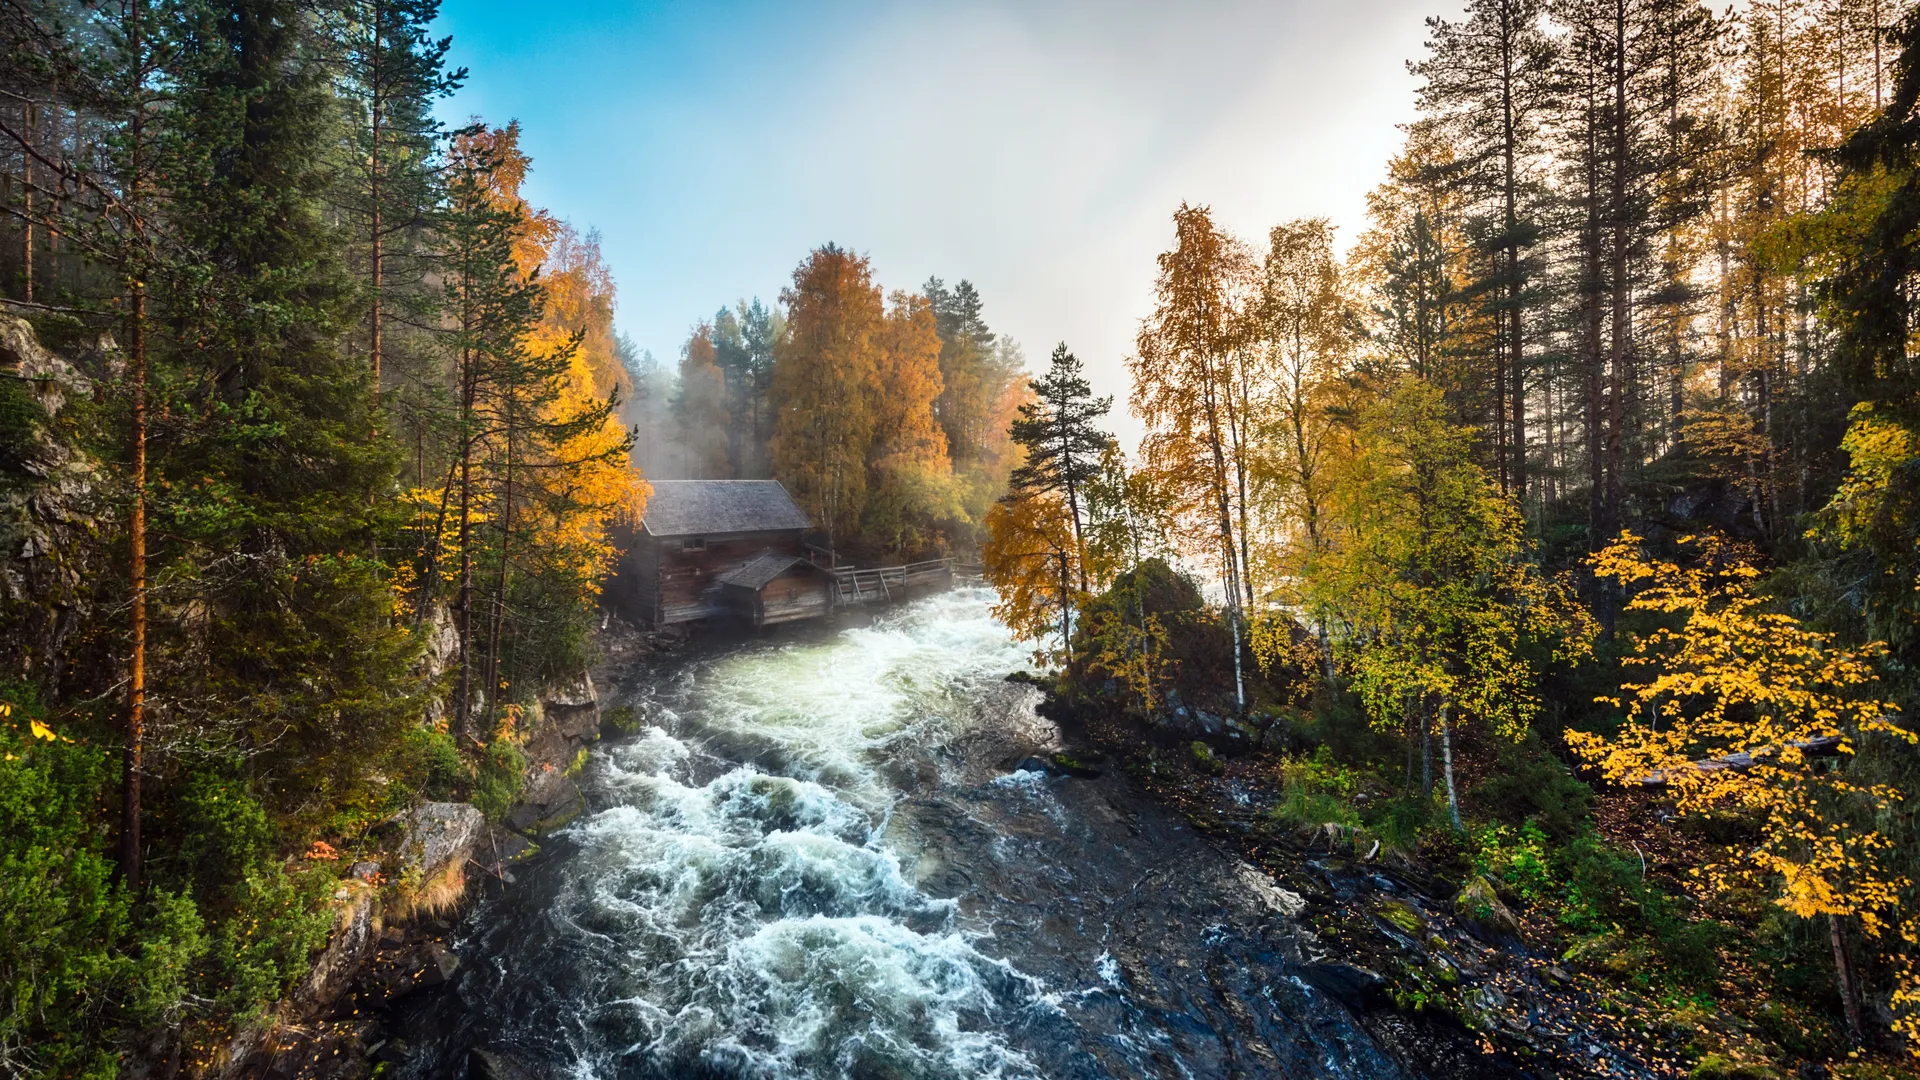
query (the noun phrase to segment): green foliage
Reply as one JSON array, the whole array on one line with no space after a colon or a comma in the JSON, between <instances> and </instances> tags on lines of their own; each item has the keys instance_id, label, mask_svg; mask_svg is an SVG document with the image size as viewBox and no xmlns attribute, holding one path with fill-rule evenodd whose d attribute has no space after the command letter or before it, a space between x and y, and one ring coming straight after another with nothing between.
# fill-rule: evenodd
<instances>
[{"instance_id":1,"label":"green foliage","mask_svg":"<svg viewBox=\"0 0 1920 1080\"><path fill-rule=\"evenodd\" d=\"M406 748L409 761L409 773L416 777L420 794L429 800L445 800L451 798L456 790L468 777L470 771L451 733L423 726L412 729L408 735Z\"/></svg>"},{"instance_id":2,"label":"green foliage","mask_svg":"<svg viewBox=\"0 0 1920 1080\"><path fill-rule=\"evenodd\" d=\"M1536 733L1530 734L1522 744L1499 744L1498 767L1471 789L1470 797L1475 806L1508 823L1535 826L1557 840L1567 840L1586 826L1593 793L1591 788L1571 775L1565 764L1548 752Z\"/></svg>"},{"instance_id":3,"label":"green foliage","mask_svg":"<svg viewBox=\"0 0 1920 1080\"><path fill-rule=\"evenodd\" d=\"M26 729L30 719L40 719L40 710L21 708L0 719L0 819L8 823L0 833L0 956L0 1072L31 1077L113 1077L118 1069L102 1035L116 1025L151 1025L175 1009L185 994L187 969L207 951L199 916L188 897L160 889L138 912L114 882L106 831L98 826L95 809L106 796L111 769L105 753L87 744L33 737ZM21 700L17 688L7 687L0 695Z\"/></svg>"},{"instance_id":4,"label":"green foliage","mask_svg":"<svg viewBox=\"0 0 1920 1080\"><path fill-rule=\"evenodd\" d=\"M279 834L261 804L242 781L230 773L208 772L190 776L178 799L180 843L174 859L157 862L155 868L186 885L211 923L212 947L197 970L201 993L213 1000L221 1013L240 1023L254 1018L306 973L310 953L324 943L330 923L323 901L333 883L331 874L319 868L291 876L277 849Z\"/></svg>"},{"instance_id":5,"label":"green foliage","mask_svg":"<svg viewBox=\"0 0 1920 1080\"><path fill-rule=\"evenodd\" d=\"M1555 891L1552 871L1549 864L1548 835L1530 821L1517 831L1505 825L1489 825L1474 831L1473 865L1478 873L1505 886L1530 905L1536 905L1551 898Z\"/></svg>"},{"instance_id":6,"label":"green foliage","mask_svg":"<svg viewBox=\"0 0 1920 1080\"><path fill-rule=\"evenodd\" d=\"M229 907L214 929L214 944L203 974L218 1010L238 1024L258 1019L272 1003L286 994L308 972L310 955L325 944L332 922L322 903L335 882L326 870L312 869L294 877L278 861L266 860L253 863L225 887Z\"/></svg>"},{"instance_id":7,"label":"green foliage","mask_svg":"<svg viewBox=\"0 0 1920 1080\"><path fill-rule=\"evenodd\" d=\"M526 758L518 746L507 737L494 739L481 757L472 787L471 800L492 822L502 821L515 802L523 785L527 764Z\"/></svg>"}]
</instances>

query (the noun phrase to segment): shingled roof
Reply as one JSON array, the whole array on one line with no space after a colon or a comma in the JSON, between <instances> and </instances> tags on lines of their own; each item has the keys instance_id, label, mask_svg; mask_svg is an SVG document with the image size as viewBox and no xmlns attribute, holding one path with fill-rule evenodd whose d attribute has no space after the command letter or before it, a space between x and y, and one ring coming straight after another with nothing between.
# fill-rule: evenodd
<instances>
[{"instance_id":1,"label":"shingled roof","mask_svg":"<svg viewBox=\"0 0 1920 1080\"><path fill-rule=\"evenodd\" d=\"M641 524L645 532L656 537L667 537L810 529L810 521L779 482L771 480L698 480L690 481L654 481Z\"/></svg>"},{"instance_id":2,"label":"shingled roof","mask_svg":"<svg viewBox=\"0 0 1920 1080\"><path fill-rule=\"evenodd\" d=\"M759 590L796 564L813 565L798 556L767 553L759 556L753 560L718 577L720 583Z\"/></svg>"}]
</instances>

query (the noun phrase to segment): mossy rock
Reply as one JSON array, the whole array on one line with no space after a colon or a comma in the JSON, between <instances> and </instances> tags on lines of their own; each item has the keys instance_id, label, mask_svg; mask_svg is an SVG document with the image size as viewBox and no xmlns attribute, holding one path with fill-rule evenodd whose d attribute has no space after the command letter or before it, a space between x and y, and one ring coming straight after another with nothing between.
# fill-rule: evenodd
<instances>
[{"instance_id":1,"label":"mossy rock","mask_svg":"<svg viewBox=\"0 0 1920 1080\"><path fill-rule=\"evenodd\" d=\"M629 736L639 733L644 725L637 709L630 705L617 705L602 710L600 715L602 735Z\"/></svg>"},{"instance_id":2,"label":"mossy rock","mask_svg":"<svg viewBox=\"0 0 1920 1080\"><path fill-rule=\"evenodd\" d=\"M1455 897L1454 904L1456 914L1474 935L1491 944L1514 944L1520 940L1520 927L1516 917L1500 898L1494 886L1483 876L1476 874L1469 878Z\"/></svg>"},{"instance_id":3,"label":"mossy rock","mask_svg":"<svg viewBox=\"0 0 1920 1080\"><path fill-rule=\"evenodd\" d=\"M1426 928L1426 921L1423 915L1408 902L1398 899L1391 899L1382 903L1377 910L1377 914L1387 922L1416 940L1420 939Z\"/></svg>"},{"instance_id":4,"label":"mossy rock","mask_svg":"<svg viewBox=\"0 0 1920 1080\"><path fill-rule=\"evenodd\" d=\"M1202 771L1211 774L1217 774L1223 770L1224 764L1205 742L1197 740L1191 743L1190 751L1192 759L1196 767Z\"/></svg>"},{"instance_id":5,"label":"mossy rock","mask_svg":"<svg viewBox=\"0 0 1920 1080\"><path fill-rule=\"evenodd\" d=\"M1102 776L1102 769L1089 760L1065 753L1056 753L1050 756L1051 770L1073 777L1087 779L1094 779Z\"/></svg>"}]
</instances>

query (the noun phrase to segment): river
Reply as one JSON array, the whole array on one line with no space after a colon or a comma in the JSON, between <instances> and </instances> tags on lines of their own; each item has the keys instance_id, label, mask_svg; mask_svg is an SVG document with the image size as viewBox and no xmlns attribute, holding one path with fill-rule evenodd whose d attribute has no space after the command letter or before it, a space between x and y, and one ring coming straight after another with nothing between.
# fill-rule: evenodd
<instances>
[{"instance_id":1,"label":"river","mask_svg":"<svg viewBox=\"0 0 1920 1080\"><path fill-rule=\"evenodd\" d=\"M636 706L647 725L639 735L603 744L587 768L588 811L463 920L455 944L464 964L455 985L415 1020L419 1048L408 1076L457 1076L476 1047L504 1055L533 1075L603 1078L733 1077L910 1078L1168 1076L1392 1077L1415 1074L1350 1012L1304 976L1320 957L1294 896L1135 793L1124 775L1079 780L1012 768L1024 756L1056 746L1060 734L1035 712L1039 693L1003 677L1027 665L1029 652L990 617L986 592L963 588L898 607L867 626L753 642L689 657L609 695Z\"/></svg>"}]
</instances>

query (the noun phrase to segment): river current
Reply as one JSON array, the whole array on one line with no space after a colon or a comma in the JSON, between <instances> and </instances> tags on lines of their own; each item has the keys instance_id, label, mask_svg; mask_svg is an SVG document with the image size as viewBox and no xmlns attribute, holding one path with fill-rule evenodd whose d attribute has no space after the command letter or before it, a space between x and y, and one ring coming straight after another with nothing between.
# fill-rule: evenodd
<instances>
[{"instance_id":1,"label":"river current","mask_svg":"<svg viewBox=\"0 0 1920 1080\"><path fill-rule=\"evenodd\" d=\"M1028 663L1028 650L989 616L990 593L962 589L905 604L863 627L744 644L694 657L609 695L640 711L642 733L598 748L585 776L590 809L466 918L454 945L464 964L455 985L419 1019L420 1046L409 1076L459 1076L474 1048L501 1055L533 1074L600 1080L682 1077L932 1078L1164 1076L1394 1077L1408 1074L1348 1011L1302 976L1319 959L1313 934L1295 921L1300 900L1136 794L1124 776L1070 779L1013 767L1025 756L1057 746L1058 732L1034 711L1040 695L1004 677Z\"/></svg>"}]
</instances>

